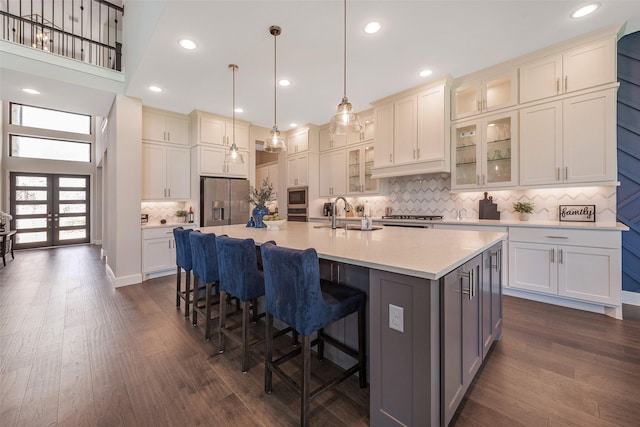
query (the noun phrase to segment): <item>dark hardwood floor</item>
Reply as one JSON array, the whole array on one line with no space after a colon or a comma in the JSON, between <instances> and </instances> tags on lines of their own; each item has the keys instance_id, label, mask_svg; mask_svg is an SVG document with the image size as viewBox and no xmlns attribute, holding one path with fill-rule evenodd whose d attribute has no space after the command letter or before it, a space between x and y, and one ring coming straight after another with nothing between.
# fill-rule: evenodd
<instances>
[{"instance_id":1,"label":"dark hardwood floor","mask_svg":"<svg viewBox=\"0 0 640 427\"><path fill-rule=\"evenodd\" d=\"M0 272L0 425L5 426L117 426L162 426L185 425L240 426L296 426L299 419L299 397L274 377L274 391L269 396L263 392L263 365L257 355L248 374L240 373L239 348L230 342L224 355L217 353L217 332L210 343L204 341L201 329L195 328L175 309L174 276L150 280L142 284L112 289L97 247L79 246L49 250L20 251ZM505 296L503 339L495 345L452 424L459 426L640 426L640 308L625 306L624 322L598 315ZM368 426L368 390L359 390L355 377L323 395L312 405L312 426ZM315 362L314 370L330 375L332 366ZM282 337L279 346L289 346L289 341Z\"/></svg>"}]
</instances>

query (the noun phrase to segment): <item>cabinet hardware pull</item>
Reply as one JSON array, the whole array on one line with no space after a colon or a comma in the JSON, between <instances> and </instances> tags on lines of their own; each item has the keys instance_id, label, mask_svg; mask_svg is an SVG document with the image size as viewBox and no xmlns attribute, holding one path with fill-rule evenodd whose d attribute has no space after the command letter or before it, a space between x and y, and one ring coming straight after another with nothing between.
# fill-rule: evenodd
<instances>
[{"instance_id":1,"label":"cabinet hardware pull","mask_svg":"<svg viewBox=\"0 0 640 427\"><path fill-rule=\"evenodd\" d=\"M556 93L559 94L560 92L560 80L559 76L556 80Z\"/></svg>"},{"instance_id":2,"label":"cabinet hardware pull","mask_svg":"<svg viewBox=\"0 0 640 427\"><path fill-rule=\"evenodd\" d=\"M481 102L483 102L483 109L486 110L487 110L487 100L485 99Z\"/></svg>"},{"instance_id":3,"label":"cabinet hardware pull","mask_svg":"<svg viewBox=\"0 0 640 427\"><path fill-rule=\"evenodd\" d=\"M171 197L170 188L168 190L168 197Z\"/></svg>"},{"instance_id":4,"label":"cabinet hardware pull","mask_svg":"<svg viewBox=\"0 0 640 427\"><path fill-rule=\"evenodd\" d=\"M563 250L561 249L559 249L558 258L558 262L559 264L563 264Z\"/></svg>"},{"instance_id":5,"label":"cabinet hardware pull","mask_svg":"<svg viewBox=\"0 0 640 427\"><path fill-rule=\"evenodd\" d=\"M555 249L550 249L550 261L551 263L555 263Z\"/></svg>"},{"instance_id":6,"label":"cabinet hardware pull","mask_svg":"<svg viewBox=\"0 0 640 427\"><path fill-rule=\"evenodd\" d=\"M500 256L500 251L496 251L494 252L490 252L490 268L494 268L496 271L497 273L499 270ZM495 265L493 262L494 256L495 258Z\"/></svg>"},{"instance_id":7,"label":"cabinet hardware pull","mask_svg":"<svg viewBox=\"0 0 640 427\"><path fill-rule=\"evenodd\" d=\"M480 177L478 174L476 177L476 185L480 185Z\"/></svg>"},{"instance_id":8,"label":"cabinet hardware pull","mask_svg":"<svg viewBox=\"0 0 640 427\"><path fill-rule=\"evenodd\" d=\"M481 102L479 99L477 102L477 111L481 111Z\"/></svg>"},{"instance_id":9,"label":"cabinet hardware pull","mask_svg":"<svg viewBox=\"0 0 640 427\"><path fill-rule=\"evenodd\" d=\"M472 299L474 295L473 285L474 279L473 270L469 270L471 271L465 272L462 271L459 273L462 278L467 278L469 281L469 285L467 289L462 289L462 291L461 291L463 295L468 295L470 300L471 299Z\"/></svg>"},{"instance_id":10,"label":"cabinet hardware pull","mask_svg":"<svg viewBox=\"0 0 640 427\"><path fill-rule=\"evenodd\" d=\"M170 136L170 132L167 132L167 141L170 141L171 140Z\"/></svg>"},{"instance_id":11,"label":"cabinet hardware pull","mask_svg":"<svg viewBox=\"0 0 640 427\"><path fill-rule=\"evenodd\" d=\"M568 239L568 236L560 236L548 235L544 237L547 237L545 238L558 239Z\"/></svg>"},{"instance_id":12,"label":"cabinet hardware pull","mask_svg":"<svg viewBox=\"0 0 640 427\"><path fill-rule=\"evenodd\" d=\"M565 180L568 180L568 166L565 166Z\"/></svg>"},{"instance_id":13,"label":"cabinet hardware pull","mask_svg":"<svg viewBox=\"0 0 640 427\"><path fill-rule=\"evenodd\" d=\"M482 176L482 185L484 186L486 183L486 176L484 173Z\"/></svg>"},{"instance_id":14,"label":"cabinet hardware pull","mask_svg":"<svg viewBox=\"0 0 640 427\"><path fill-rule=\"evenodd\" d=\"M389 162L392 163L392 155L390 152L389 157Z\"/></svg>"},{"instance_id":15,"label":"cabinet hardware pull","mask_svg":"<svg viewBox=\"0 0 640 427\"><path fill-rule=\"evenodd\" d=\"M413 159L416 159L416 151L414 148L413 153Z\"/></svg>"},{"instance_id":16,"label":"cabinet hardware pull","mask_svg":"<svg viewBox=\"0 0 640 427\"><path fill-rule=\"evenodd\" d=\"M420 150L418 147L417 152L417 159L420 159Z\"/></svg>"},{"instance_id":17,"label":"cabinet hardware pull","mask_svg":"<svg viewBox=\"0 0 640 427\"><path fill-rule=\"evenodd\" d=\"M556 180L559 181L560 179L560 169L558 166L556 169Z\"/></svg>"},{"instance_id":18,"label":"cabinet hardware pull","mask_svg":"<svg viewBox=\"0 0 640 427\"><path fill-rule=\"evenodd\" d=\"M565 93L568 92L568 76L565 76L564 83L565 88L564 89Z\"/></svg>"}]
</instances>

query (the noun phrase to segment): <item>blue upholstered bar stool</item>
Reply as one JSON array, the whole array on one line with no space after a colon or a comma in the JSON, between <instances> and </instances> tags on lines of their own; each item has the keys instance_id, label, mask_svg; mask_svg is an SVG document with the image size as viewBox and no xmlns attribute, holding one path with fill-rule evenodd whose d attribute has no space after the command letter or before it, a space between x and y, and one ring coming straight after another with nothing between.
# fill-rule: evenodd
<instances>
[{"instance_id":1,"label":"blue upholstered bar stool","mask_svg":"<svg viewBox=\"0 0 640 427\"><path fill-rule=\"evenodd\" d=\"M192 256L189 235L193 230L180 227L177 227L173 229L176 251L176 264L177 268L176 289L176 307L179 308L181 303L181 299L185 299L185 317L189 317L191 285ZM181 288L181 282L182 274L181 270L184 270L186 274L185 289L183 292Z\"/></svg>"},{"instance_id":2,"label":"blue upholstered bar stool","mask_svg":"<svg viewBox=\"0 0 640 427\"><path fill-rule=\"evenodd\" d=\"M219 236L216 240L220 280L220 301L226 301L228 296L232 296L240 300L242 317L241 326L241 337L234 333L231 328L227 328L226 322L227 318L227 303L222 303L220 307L219 328L219 352L223 353L225 349L225 337L239 344L242 350L242 372L247 372L249 367L249 335L250 309L253 304L253 319L257 320L257 299L265 295L264 274L258 267L258 258L254 239L241 239Z\"/></svg>"},{"instance_id":3,"label":"blue upholstered bar stool","mask_svg":"<svg viewBox=\"0 0 640 427\"><path fill-rule=\"evenodd\" d=\"M219 303L218 293L219 275L216 242L216 238L215 234L209 233L202 233L197 230L189 234L192 256L192 267L194 278L192 312L192 317L193 325L197 327L197 315L199 313L205 316L205 339L210 341L211 317L211 311L212 305Z\"/></svg>"},{"instance_id":4,"label":"blue upholstered bar stool","mask_svg":"<svg viewBox=\"0 0 640 427\"><path fill-rule=\"evenodd\" d=\"M264 270L266 313L265 391L269 394L272 390L272 373L275 373L301 394L301 425L307 426L309 421L310 402L321 392L341 382L358 371L361 389L367 386L366 375L365 309L366 293L348 286L320 279L318 257L315 249L297 250L279 247L268 243L261 246ZM325 342L354 358L356 363L337 377L310 391L310 347L318 344L318 359L323 360L323 349ZM290 326L302 336L302 346L273 361L273 341L271 332L274 317ZM324 333L323 328L336 321L356 312L358 313L358 351L354 350ZM302 351L302 381L298 383L281 369L280 365ZM317 339L312 342L311 335L317 331Z\"/></svg>"}]
</instances>

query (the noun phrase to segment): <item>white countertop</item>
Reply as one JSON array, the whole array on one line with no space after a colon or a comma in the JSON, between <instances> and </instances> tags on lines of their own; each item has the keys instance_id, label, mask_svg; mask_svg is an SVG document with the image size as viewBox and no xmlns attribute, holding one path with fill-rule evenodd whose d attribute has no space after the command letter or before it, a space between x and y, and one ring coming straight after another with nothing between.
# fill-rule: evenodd
<instances>
[{"instance_id":1,"label":"white countertop","mask_svg":"<svg viewBox=\"0 0 640 427\"><path fill-rule=\"evenodd\" d=\"M466 219L458 220L445 218L441 220L420 220L398 219L383 219L379 217L372 218L374 224L388 223L391 224L434 224L467 225L496 226L505 227L521 227L564 228L595 230L609 230L626 231L630 229L621 222L564 222L548 220L537 220L521 221L517 219L492 220ZM313 221L323 221L330 222L330 217L309 217ZM359 221L364 218L358 217L346 217L347 221ZM339 217L337 221L344 221L345 217Z\"/></svg>"},{"instance_id":2,"label":"white countertop","mask_svg":"<svg viewBox=\"0 0 640 427\"><path fill-rule=\"evenodd\" d=\"M238 238L253 238L258 245L273 239L280 246L297 249L315 248L320 258L427 279L438 279L498 242L507 238L507 233L392 227L384 227L379 230L366 231L324 228L317 228L318 223L287 222L278 230L249 228L243 225L204 227L200 231L227 235Z\"/></svg>"},{"instance_id":3,"label":"white countertop","mask_svg":"<svg viewBox=\"0 0 640 427\"><path fill-rule=\"evenodd\" d=\"M195 227L196 224L192 223L176 222L168 222L164 224L162 224L154 222L155 223L142 223L141 226L142 229L160 228L169 227L173 228L178 227Z\"/></svg>"}]
</instances>

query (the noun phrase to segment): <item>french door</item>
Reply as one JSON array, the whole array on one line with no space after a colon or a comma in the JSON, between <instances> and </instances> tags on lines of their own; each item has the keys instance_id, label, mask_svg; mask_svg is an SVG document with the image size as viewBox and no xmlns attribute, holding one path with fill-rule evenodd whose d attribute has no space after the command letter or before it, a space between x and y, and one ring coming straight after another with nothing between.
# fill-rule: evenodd
<instances>
[{"instance_id":1,"label":"french door","mask_svg":"<svg viewBox=\"0 0 640 427\"><path fill-rule=\"evenodd\" d=\"M16 238L15 245L16 249L88 243L90 236L89 204L90 196L89 175L73 175L26 173L11 172L10 177L10 208L12 217L11 228L16 230Z\"/></svg>"}]
</instances>

